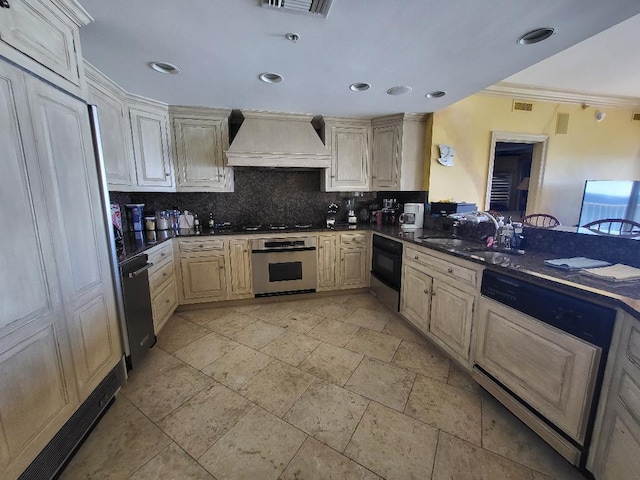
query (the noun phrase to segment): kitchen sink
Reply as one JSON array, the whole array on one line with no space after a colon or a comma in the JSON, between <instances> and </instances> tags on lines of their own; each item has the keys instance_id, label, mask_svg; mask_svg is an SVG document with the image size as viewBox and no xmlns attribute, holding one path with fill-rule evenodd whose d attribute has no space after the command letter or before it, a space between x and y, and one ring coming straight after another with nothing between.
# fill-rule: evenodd
<instances>
[{"instance_id":1,"label":"kitchen sink","mask_svg":"<svg viewBox=\"0 0 640 480\"><path fill-rule=\"evenodd\" d=\"M483 250L470 252L472 256L478 257L482 258L485 262L493 264L499 264L501 265L510 263L512 260L512 256L511 254L498 251L493 251Z\"/></svg>"},{"instance_id":2,"label":"kitchen sink","mask_svg":"<svg viewBox=\"0 0 640 480\"><path fill-rule=\"evenodd\" d=\"M478 244L470 241L461 239L453 238L434 238L422 237L423 243L431 244L449 248L456 248L461 249L470 248L474 248L478 247Z\"/></svg>"}]
</instances>

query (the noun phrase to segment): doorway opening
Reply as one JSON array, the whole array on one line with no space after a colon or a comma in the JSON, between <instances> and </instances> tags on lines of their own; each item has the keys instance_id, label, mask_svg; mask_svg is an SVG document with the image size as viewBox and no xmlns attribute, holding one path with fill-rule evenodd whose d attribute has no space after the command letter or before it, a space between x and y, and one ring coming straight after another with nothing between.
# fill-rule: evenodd
<instances>
[{"instance_id":1,"label":"doorway opening","mask_svg":"<svg viewBox=\"0 0 640 480\"><path fill-rule=\"evenodd\" d=\"M493 132L492 137L485 205L485 209L497 212L506 218L510 217L514 220L518 220L527 214L535 212L543 175L548 141L548 136L542 135L519 134L508 132Z\"/></svg>"}]
</instances>

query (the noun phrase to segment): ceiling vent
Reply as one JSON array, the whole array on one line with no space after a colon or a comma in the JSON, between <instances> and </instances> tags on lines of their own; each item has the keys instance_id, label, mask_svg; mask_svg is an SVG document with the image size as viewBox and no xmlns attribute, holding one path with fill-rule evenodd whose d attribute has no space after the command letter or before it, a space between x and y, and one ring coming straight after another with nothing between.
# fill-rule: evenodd
<instances>
[{"instance_id":1,"label":"ceiling vent","mask_svg":"<svg viewBox=\"0 0 640 480\"><path fill-rule=\"evenodd\" d=\"M634 112L632 119L632 120L636 121L640 121L640 112Z\"/></svg>"},{"instance_id":2,"label":"ceiling vent","mask_svg":"<svg viewBox=\"0 0 640 480\"><path fill-rule=\"evenodd\" d=\"M297 13L311 15L318 17L319 16L326 18L329 12L332 0L262 0L262 6L292 13Z\"/></svg>"},{"instance_id":3,"label":"ceiling vent","mask_svg":"<svg viewBox=\"0 0 640 480\"><path fill-rule=\"evenodd\" d=\"M514 111L523 111L532 112L533 108L533 104L531 103L524 102L520 101L515 101L514 99L512 109Z\"/></svg>"}]
</instances>

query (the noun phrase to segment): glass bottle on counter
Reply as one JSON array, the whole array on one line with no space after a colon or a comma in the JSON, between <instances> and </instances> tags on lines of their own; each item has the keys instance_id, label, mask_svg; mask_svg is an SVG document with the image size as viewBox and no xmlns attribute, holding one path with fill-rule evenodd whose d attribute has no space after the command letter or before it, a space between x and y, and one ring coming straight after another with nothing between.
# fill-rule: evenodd
<instances>
[{"instance_id":1,"label":"glass bottle on counter","mask_svg":"<svg viewBox=\"0 0 640 480\"><path fill-rule=\"evenodd\" d=\"M200 233L201 229L200 221L197 213L195 213L193 214L194 218L193 223L194 225L195 233Z\"/></svg>"},{"instance_id":2,"label":"glass bottle on counter","mask_svg":"<svg viewBox=\"0 0 640 480\"><path fill-rule=\"evenodd\" d=\"M215 223L214 219L213 214L211 211L209 214L208 225L209 229L214 229Z\"/></svg>"}]
</instances>

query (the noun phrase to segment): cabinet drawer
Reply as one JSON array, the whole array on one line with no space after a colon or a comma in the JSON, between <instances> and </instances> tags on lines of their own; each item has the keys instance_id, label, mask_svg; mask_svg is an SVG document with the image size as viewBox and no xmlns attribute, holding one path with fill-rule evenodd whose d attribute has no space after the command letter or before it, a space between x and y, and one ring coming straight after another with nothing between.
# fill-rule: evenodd
<instances>
[{"instance_id":1,"label":"cabinet drawer","mask_svg":"<svg viewBox=\"0 0 640 480\"><path fill-rule=\"evenodd\" d=\"M477 287L477 272L473 269L461 266L417 250L407 247L405 259L408 262L426 266L445 274L451 278L464 282L474 287Z\"/></svg>"},{"instance_id":2,"label":"cabinet drawer","mask_svg":"<svg viewBox=\"0 0 640 480\"><path fill-rule=\"evenodd\" d=\"M152 274L160 268L162 263L168 259L173 257L172 246L172 241L167 241L147 251L148 259L149 262L155 264L150 270L150 275Z\"/></svg>"},{"instance_id":3,"label":"cabinet drawer","mask_svg":"<svg viewBox=\"0 0 640 480\"><path fill-rule=\"evenodd\" d=\"M150 274L149 279L150 292L152 297L156 294L161 287L171 278L174 278L174 264L173 260L169 260L159 266L157 270Z\"/></svg>"},{"instance_id":4,"label":"cabinet drawer","mask_svg":"<svg viewBox=\"0 0 640 480\"><path fill-rule=\"evenodd\" d=\"M152 308L154 324L156 331L160 328L169 314L173 312L178 305L178 301L176 285L175 281L171 281L152 299Z\"/></svg>"},{"instance_id":5,"label":"cabinet drawer","mask_svg":"<svg viewBox=\"0 0 640 480\"><path fill-rule=\"evenodd\" d=\"M363 247L367 245L367 233L341 233L340 236L340 242L341 246L363 246Z\"/></svg>"},{"instance_id":6,"label":"cabinet drawer","mask_svg":"<svg viewBox=\"0 0 640 480\"><path fill-rule=\"evenodd\" d=\"M200 251L223 250L224 248L224 239L205 239L207 240L192 241L188 241L184 240L179 242L179 248L180 252L196 252Z\"/></svg>"}]
</instances>

